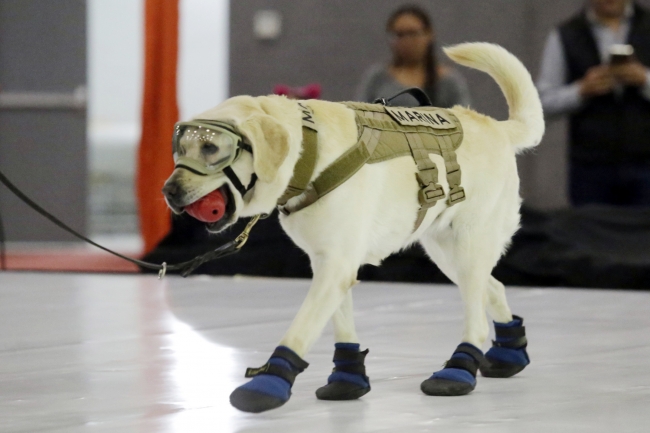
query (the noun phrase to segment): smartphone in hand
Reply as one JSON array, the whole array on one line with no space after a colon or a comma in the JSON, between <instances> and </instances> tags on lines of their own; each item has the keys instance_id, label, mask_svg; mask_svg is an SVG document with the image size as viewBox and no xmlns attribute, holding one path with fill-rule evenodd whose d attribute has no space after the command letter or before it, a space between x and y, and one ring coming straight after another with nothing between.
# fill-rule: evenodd
<instances>
[{"instance_id":1,"label":"smartphone in hand","mask_svg":"<svg viewBox=\"0 0 650 433\"><path fill-rule=\"evenodd\" d=\"M634 57L634 49L631 45L627 44L615 44L610 47L609 52L609 65L619 65L624 64L631 61Z\"/></svg>"}]
</instances>

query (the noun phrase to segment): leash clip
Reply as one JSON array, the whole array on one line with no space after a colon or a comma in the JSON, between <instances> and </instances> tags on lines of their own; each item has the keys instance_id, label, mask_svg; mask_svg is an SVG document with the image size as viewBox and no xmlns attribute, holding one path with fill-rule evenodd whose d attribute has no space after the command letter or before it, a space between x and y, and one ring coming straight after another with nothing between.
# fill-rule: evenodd
<instances>
[{"instance_id":1,"label":"leash clip","mask_svg":"<svg viewBox=\"0 0 650 433\"><path fill-rule=\"evenodd\" d=\"M158 279L161 280L165 277L167 270L167 263L165 262L162 263L162 267L160 270L158 274Z\"/></svg>"},{"instance_id":2,"label":"leash clip","mask_svg":"<svg viewBox=\"0 0 650 433\"><path fill-rule=\"evenodd\" d=\"M237 244L236 248L241 249L247 241L249 237L250 232L254 225L257 223L261 216L260 214L256 215L249 221L244 230L235 240Z\"/></svg>"}]
</instances>

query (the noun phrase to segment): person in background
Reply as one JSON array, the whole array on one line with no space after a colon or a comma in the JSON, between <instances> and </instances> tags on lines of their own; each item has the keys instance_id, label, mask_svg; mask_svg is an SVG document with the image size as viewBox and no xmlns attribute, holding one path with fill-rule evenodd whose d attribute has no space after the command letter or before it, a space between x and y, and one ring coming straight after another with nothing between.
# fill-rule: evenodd
<instances>
[{"instance_id":1,"label":"person in background","mask_svg":"<svg viewBox=\"0 0 650 433\"><path fill-rule=\"evenodd\" d=\"M392 13L387 22L387 30L393 60L387 65L375 65L366 72L356 94L356 101L372 102L379 98L388 98L407 88L418 87L425 91L434 106L449 108L455 105L469 106L470 98L466 81L455 70L438 64L435 51L435 35L429 15L418 6L402 6ZM416 102L409 95L402 95L390 103L396 106L412 106Z\"/></svg>"},{"instance_id":2,"label":"person in background","mask_svg":"<svg viewBox=\"0 0 650 433\"><path fill-rule=\"evenodd\" d=\"M570 131L569 144L569 194L572 205L600 204L638 206L650 206L650 69L650 12L629 0L588 0L585 9L552 31L548 37L542 59L540 73L537 84L545 113L549 117L568 114ZM634 54L625 56L619 52L631 51L631 45ZM616 51L620 54L612 57L611 53Z\"/></svg>"}]
</instances>

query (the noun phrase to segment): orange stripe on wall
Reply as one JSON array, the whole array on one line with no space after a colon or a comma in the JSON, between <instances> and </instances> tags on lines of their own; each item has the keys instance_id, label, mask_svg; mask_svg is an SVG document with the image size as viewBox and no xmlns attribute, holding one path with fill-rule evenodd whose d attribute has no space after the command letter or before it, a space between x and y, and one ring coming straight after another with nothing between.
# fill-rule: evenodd
<instances>
[{"instance_id":1,"label":"orange stripe on wall","mask_svg":"<svg viewBox=\"0 0 650 433\"><path fill-rule=\"evenodd\" d=\"M179 116L177 100L178 18L178 0L145 0L145 67L144 90L142 113L142 134L139 149L137 183L137 195L139 207L139 217L145 252L150 252L171 229L171 217L161 192L164 182L173 170L171 143L173 127Z\"/></svg>"}]
</instances>

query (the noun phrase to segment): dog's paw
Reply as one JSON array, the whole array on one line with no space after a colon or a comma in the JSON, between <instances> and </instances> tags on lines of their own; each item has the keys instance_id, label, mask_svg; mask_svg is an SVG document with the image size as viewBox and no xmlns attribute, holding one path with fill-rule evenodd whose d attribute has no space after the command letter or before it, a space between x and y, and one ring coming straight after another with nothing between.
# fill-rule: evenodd
<instances>
[{"instance_id":1,"label":"dog's paw","mask_svg":"<svg viewBox=\"0 0 650 433\"><path fill-rule=\"evenodd\" d=\"M336 343L333 361L335 365L332 373L328 378L328 384L320 388L316 391L317 398L321 400L352 400L357 399L371 391L369 379L366 375L364 360L369 351L359 352L360 346L356 343Z\"/></svg>"},{"instance_id":2,"label":"dog's paw","mask_svg":"<svg viewBox=\"0 0 650 433\"><path fill-rule=\"evenodd\" d=\"M486 363L480 367L481 376L495 378L508 378L513 376L520 372L525 368L527 364L519 364L500 361L494 357L493 353L491 354L492 348L486 354ZM489 358L488 355L492 355Z\"/></svg>"},{"instance_id":3,"label":"dog's paw","mask_svg":"<svg viewBox=\"0 0 650 433\"><path fill-rule=\"evenodd\" d=\"M474 390L476 383L476 373L479 367L484 361L483 353L476 347L468 343L461 343L456 350L450 359L445 365L444 369L434 373L430 378L422 382L421 387L422 392L428 395L437 396L457 396L467 394Z\"/></svg>"},{"instance_id":4,"label":"dog's paw","mask_svg":"<svg viewBox=\"0 0 650 433\"><path fill-rule=\"evenodd\" d=\"M321 400L337 401L352 400L357 399L368 393L371 389L370 385L362 386L354 383L341 381L334 381L336 382L331 382L327 385L320 388L316 391L317 398Z\"/></svg>"},{"instance_id":5,"label":"dog's paw","mask_svg":"<svg viewBox=\"0 0 650 433\"><path fill-rule=\"evenodd\" d=\"M279 346L265 365L259 368L249 368L246 373L246 377L252 377L252 380L234 390L230 396L230 402L236 408L243 411L257 413L276 408L281 406L288 401L291 395L291 388L297 375L307 368L308 364L289 348L283 346Z\"/></svg>"},{"instance_id":6,"label":"dog's paw","mask_svg":"<svg viewBox=\"0 0 650 433\"><path fill-rule=\"evenodd\" d=\"M230 402L232 406L242 411L247 412L258 413L277 408L285 404L289 398L281 398L276 395L272 395L249 389L245 385L235 389L230 396Z\"/></svg>"},{"instance_id":7,"label":"dog's paw","mask_svg":"<svg viewBox=\"0 0 650 433\"><path fill-rule=\"evenodd\" d=\"M426 380L421 383L421 391L426 394L432 396L456 396L465 395L473 391L476 385L475 379L472 383L461 381L443 379L439 377L432 376L432 377Z\"/></svg>"},{"instance_id":8,"label":"dog's paw","mask_svg":"<svg viewBox=\"0 0 650 433\"><path fill-rule=\"evenodd\" d=\"M480 366L481 373L484 377L501 378L506 378L511 377L520 372L530 363L530 359L526 350L527 342L522 318L518 316L513 316L513 320L508 323L494 323L496 338L493 342L493 347L485 354L486 362Z\"/></svg>"}]
</instances>

